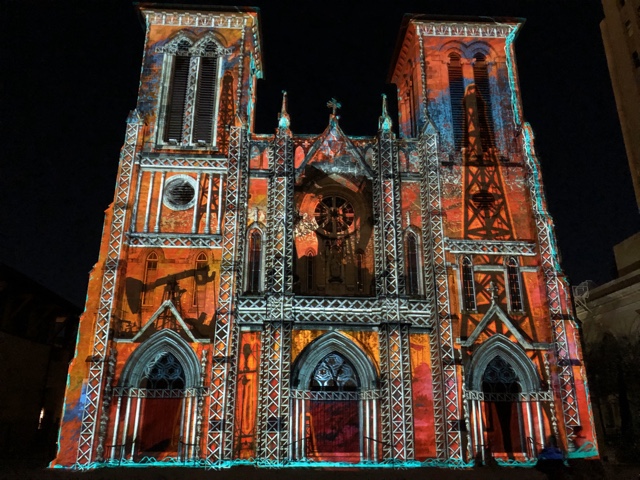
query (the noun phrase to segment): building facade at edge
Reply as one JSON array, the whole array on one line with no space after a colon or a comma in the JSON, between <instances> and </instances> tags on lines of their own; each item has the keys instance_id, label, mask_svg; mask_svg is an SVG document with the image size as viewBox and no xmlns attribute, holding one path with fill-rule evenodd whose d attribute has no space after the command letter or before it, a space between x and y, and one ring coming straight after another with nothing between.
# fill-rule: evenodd
<instances>
[{"instance_id":1,"label":"building facade at edge","mask_svg":"<svg viewBox=\"0 0 640 480\"><path fill-rule=\"evenodd\" d=\"M548 214L530 126L523 120L513 48L520 22L464 19L430 20L426 16L405 17L390 76L398 91L398 135L383 98L378 131L367 137L351 137L340 128L337 101L331 100L327 127L322 133L298 134L288 114L286 93L272 135L253 132L256 83L263 73L257 10L180 10L141 5L140 12L147 30L138 102L127 121L114 200L107 213L99 260L91 274L86 310L81 320L76 356L71 366L58 455L52 465L65 467L172 462L216 466L247 462L265 466L326 465L467 465L493 457L499 462L532 464L543 446L555 442L571 457L597 457L579 336L566 281L559 266L552 221Z\"/></svg>"}]
</instances>

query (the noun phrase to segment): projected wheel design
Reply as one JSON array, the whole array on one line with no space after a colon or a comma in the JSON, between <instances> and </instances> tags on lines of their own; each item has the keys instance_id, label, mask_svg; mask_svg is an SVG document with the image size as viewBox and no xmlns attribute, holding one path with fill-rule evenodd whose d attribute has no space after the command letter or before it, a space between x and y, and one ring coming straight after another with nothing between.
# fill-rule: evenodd
<instances>
[{"instance_id":1,"label":"projected wheel design","mask_svg":"<svg viewBox=\"0 0 640 480\"><path fill-rule=\"evenodd\" d=\"M348 232L354 221L355 217L354 208L348 200L338 196L327 196L322 199L315 208L314 216L319 229L325 233L334 236L348 233Z\"/></svg>"}]
</instances>

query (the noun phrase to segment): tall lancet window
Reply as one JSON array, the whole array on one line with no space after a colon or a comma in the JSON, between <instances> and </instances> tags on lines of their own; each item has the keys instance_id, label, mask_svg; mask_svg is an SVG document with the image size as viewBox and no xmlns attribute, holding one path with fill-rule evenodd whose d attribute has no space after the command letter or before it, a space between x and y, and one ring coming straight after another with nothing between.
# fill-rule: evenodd
<instances>
[{"instance_id":1,"label":"tall lancet window","mask_svg":"<svg viewBox=\"0 0 640 480\"><path fill-rule=\"evenodd\" d=\"M407 295L416 296L421 294L420 275L420 267L418 246L418 242L415 234L411 232L407 234L405 244L405 258L406 288Z\"/></svg>"},{"instance_id":2,"label":"tall lancet window","mask_svg":"<svg viewBox=\"0 0 640 480\"><path fill-rule=\"evenodd\" d=\"M523 311L523 305L519 265L515 258L512 257L507 260L507 278L509 293L510 309L513 311L519 312Z\"/></svg>"},{"instance_id":3,"label":"tall lancet window","mask_svg":"<svg viewBox=\"0 0 640 480\"><path fill-rule=\"evenodd\" d=\"M187 93L189 74L189 64L190 62L189 49L191 45L185 38L177 44L173 61L173 68L170 83L170 88L167 100L167 105L164 135L164 141L166 142L179 144L182 140L185 108L185 102Z\"/></svg>"},{"instance_id":4,"label":"tall lancet window","mask_svg":"<svg viewBox=\"0 0 640 480\"><path fill-rule=\"evenodd\" d=\"M262 289L262 235L260 231L255 229L250 232L249 237L247 271L246 289L247 293L259 293Z\"/></svg>"},{"instance_id":5,"label":"tall lancet window","mask_svg":"<svg viewBox=\"0 0 640 480\"><path fill-rule=\"evenodd\" d=\"M483 152L495 146L493 122L492 121L492 111L490 87L488 73L488 67L484 55L480 54L476 54L473 66L474 78L476 86L476 98L480 128L480 135Z\"/></svg>"},{"instance_id":6,"label":"tall lancet window","mask_svg":"<svg viewBox=\"0 0 640 480\"><path fill-rule=\"evenodd\" d=\"M206 34L194 42L189 34L181 32L174 39L159 49L166 54L164 65L165 71L164 81L168 87L163 94L163 104L161 108L159 128L162 140L166 145L199 146L214 145L216 141L216 124L221 64L220 56L228 53L228 49L223 48L217 41L213 34Z\"/></svg>"},{"instance_id":7,"label":"tall lancet window","mask_svg":"<svg viewBox=\"0 0 640 480\"><path fill-rule=\"evenodd\" d=\"M194 130L194 143L201 143L208 144L212 143L213 137L213 130L216 100L217 69L218 63L218 58L214 56L202 56L200 60L199 76L196 103ZM203 47L204 52L213 54L216 50L216 46L213 41L209 41Z\"/></svg>"},{"instance_id":8,"label":"tall lancet window","mask_svg":"<svg viewBox=\"0 0 640 480\"><path fill-rule=\"evenodd\" d=\"M461 59L459 55L452 53L449 57L448 69L450 101L455 147L456 152L460 152L463 146L465 113L464 108L464 86L462 70Z\"/></svg>"},{"instance_id":9,"label":"tall lancet window","mask_svg":"<svg viewBox=\"0 0 640 480\"><path fill-rule=\"evenodd\" d=\"M315 256L313 250L308 250L305 257L306 261L306 289L308 293L314 290L315 282Z\"/></svg>"},{"instance_id":10,"label":"tall lancet window","mask_svg":"<svg viewBox=\"0 0 640 480\"><path fill-rule=\"evenodd\" d=\"M462 281L463 305L465 311L476 311L476 302L474 278L473 267L472 260L468 257L464 257L462 261Z\"/></svg>"},{"instance_id":11,"label":"tall lancet window","mask_svg":"<svg viewBox=\"0 0 640 480\"><path fill-rule=\"evenodd\" d=\"M201 253L197 256L195 264L193 300L193 305L199 309L204 309L206 302L206 288L208 277L208 265L206 253Z\"/></svg>"},{"instance_id":12,"label":"tall lancet window","mask_svg":"<svg viewBox=\"0 0 640 480\"><path fill-rule=\"evenodd\" d=\"M158 257L157 253L151 252L147 257L145 264L145 270L142 291L142 305L146 306L150 306L154 304L154 295L155 283L157 279Z\"/></svg>"}]
</instances>

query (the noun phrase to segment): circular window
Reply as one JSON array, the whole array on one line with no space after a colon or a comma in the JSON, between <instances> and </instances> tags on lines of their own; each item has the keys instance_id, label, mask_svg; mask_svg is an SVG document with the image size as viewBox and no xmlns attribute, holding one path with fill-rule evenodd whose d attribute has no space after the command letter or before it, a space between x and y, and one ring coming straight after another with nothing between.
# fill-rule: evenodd
<instances>
[{"instance_id":1,"label":"circular window","mask_svg":"<svg viewBox=\"0 0 640 480\"><path fill-rule=\"evenodd\" d=\"M196 185L195 181L192 177L185 175L175 175L168 180L165 186L163 201L164 205L174 210L185 210L192 207L195 202L195 195Z\"/></svg>"},{"instance_id":2,"label":"circular window","mask_svg":"<svg viewBox=\"0 0 640 480\"><path fill-rule=\"evenodd\" d=\"M326 196L316 205L314 216L320 230L328 234L332 235L347 234L355 219L355 213L352 204L347 200L338 196Z\"/></svg>"}]
</instances>

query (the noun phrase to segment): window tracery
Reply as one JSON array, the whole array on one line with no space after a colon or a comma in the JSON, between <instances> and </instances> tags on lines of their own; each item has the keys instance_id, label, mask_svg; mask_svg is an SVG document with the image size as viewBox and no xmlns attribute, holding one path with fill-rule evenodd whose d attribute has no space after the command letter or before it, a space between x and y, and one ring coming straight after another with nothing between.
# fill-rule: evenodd
<instances>
[{"instance_id":1,"label":"window tracery","mask_svg":"<svg viewBox=\"0 0 640 480\"><path fill-rule=\"evenodd\" d=\"M178 146L203 146L216 144L216 123L218 96L221 73L221 65L220 58L229 54L231 49L223 47L213 35L208 35L195 42L187 35L181 32L170 42L157 50L165 54L165 66L168 88L164 95L165 111L160 113L159 127L161 143Z\"/></svg>"}]
</instances>

